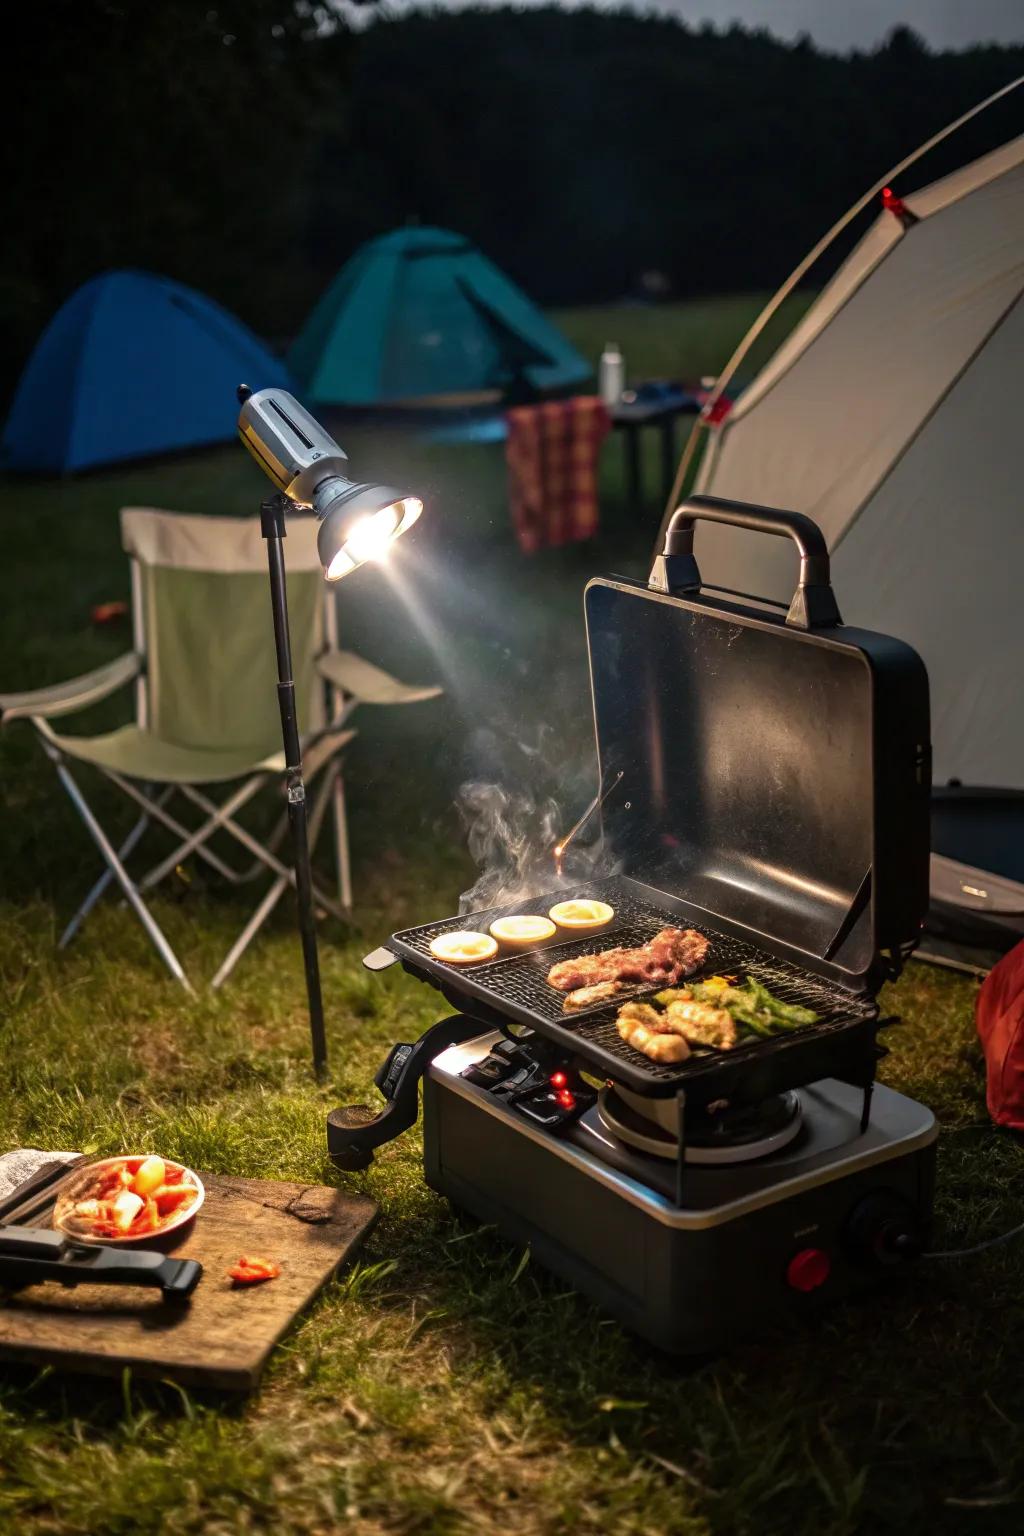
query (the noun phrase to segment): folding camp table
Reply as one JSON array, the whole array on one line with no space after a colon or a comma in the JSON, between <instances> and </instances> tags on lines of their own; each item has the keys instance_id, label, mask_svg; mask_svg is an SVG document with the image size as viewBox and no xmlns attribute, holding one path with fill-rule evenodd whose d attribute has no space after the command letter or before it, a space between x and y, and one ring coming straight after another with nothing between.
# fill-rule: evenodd
<instances>
[{"instance_id":1,"label":"folding camp table","mask_svg":"<svg viewBox=\"0 0 1024 1536\"><path fill-rule=\"evenodd\" d=\"M685 390L666 390L652 398L645 398L641 390L628 391L629 398L624 398L610 410L613 429L623 435L627 485L627 503L631 514L638 515L644 511L642 472L641 435L644 428L656 428L659 433L662 488L660 505L664 505L671 492L677 461L676 438L676 420L683 415L695 415L700 408L694 394Z\"/></svg>"}]
</instances>

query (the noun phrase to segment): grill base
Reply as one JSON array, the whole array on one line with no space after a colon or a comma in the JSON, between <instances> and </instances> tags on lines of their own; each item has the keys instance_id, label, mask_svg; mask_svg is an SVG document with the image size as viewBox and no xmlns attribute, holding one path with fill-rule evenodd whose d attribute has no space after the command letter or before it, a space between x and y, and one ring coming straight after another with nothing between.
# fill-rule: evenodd
<instances>
[{"instance_id":1,"label":"grill base","mask_svg":"<svg viewBox=\"0 0 1024 1536\"><path fill-rule=\"evenodd\" d=\"M866 1212L905 1207L923 1233L931 1214L937 1128L929 1110L884 1087L877 1088L870 1129L859 1134L860 1094L840 1082L822 1081L804 1094L806 1128L797 1142L757 1164L725 1168L695 1168L688 1173L685 1204L677 1208L652 1175L657 1162L611 1141L593 1110L575 1127L569 1140L554 1140L457 1075L466 1062L487 1053L483 1039L438 1056L424 1082L424 1164L430 1186L517 1245L529 1245L533 1257L658 1348L689 1355L719 1351L745 1338L798 1324L826 1304L871 1288L912 1267L880 1262L872 1253ZM827 1281L807 1295L786 1279L793 1258L810 1247L828 1256Z\"/></svg>"}]
</instances>

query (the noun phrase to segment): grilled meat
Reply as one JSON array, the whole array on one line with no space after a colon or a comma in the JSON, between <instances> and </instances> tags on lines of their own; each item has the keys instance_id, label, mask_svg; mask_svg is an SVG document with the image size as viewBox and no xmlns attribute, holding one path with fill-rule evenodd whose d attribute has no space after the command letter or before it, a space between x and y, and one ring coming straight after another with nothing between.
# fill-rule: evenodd
<instances>
[{"instance_id":1,"label":"grilled meat","mask_svg":"<svg viewBox=\"0 0 1024 1536\"><path fill-rule=\"evenodd\" d=\"M674 1062L685 1060L690 1053L691 1043L725 1050L735 1045L738 1034L736 1025L727 1010L691 1000L689 992L679 991L664 1011L648 1003L635 1001L627 1002L619 1009L617 1027L622 1038L655 1060ZM685 1043L685 1051L656 1042L674 1036Z\"/></svg>"},{"instance_id":2,"label":"grilled meat","mask_svg":"<svg viewBox=\"0 0 1024 1536\"><path fill-rule=\"evenodd\" d=\"M609 980L578 988L570 992L566 997L563 1004L563 1011L578 1011L607 1000L616 995L622 990L622 983Z\"/></svg>"},{"instance_id":3,"label":"grilled meat","mask_svg":"<svg viewBox=\"0 0 1024 1536\"><path fill-rule=\"evenodd\" d=\"M695 1001L675 1000L669 1003L664 1016L667 1026L683 1035L692 1043L724 1050L731 1049L736 1043L738 1036L737 1024L726 1009Z\"/></svg>"},{"instance_id":4,"label":"grilled meat","mask_svg":"<svg viewBox=\"0 0 1024 1536\"><path fill-rule=\"evenodd\" d=\"M587 954L558 962L548 973L548 983L559 990L573 991L604 981L632 982L653 986L671 986L681 977L699 970L707 951L709 941L695 930L666 927L661 930L645 945L633 948L612 948L596 954Z\"/></svg>"},{"instance_id":5,"label":"grilled meat","mask_svg":"<svg viewBox=\"0 0 1024 1536\"><path fill-rule=\"evenodd\" d=\"M624 1020L641 1025L653 1033L670 1033L675 1032L666 1027L666 1014L649 1004L632 1000L624 1004L619 1010L618 1017L619 1022Z\"/></svg>"},{"instance_id":6,"label":"grilled meat","mask_svg":"<svg viewBox=\"0 0 1024 1536\"><path fill-rule=\"evenodd\" d=\"M678 1034L654 1031L638 1019L625 1013L624 1008L617 1021L617 1027L620 1035L627 1043L653 1060L660 1063L675 1064L684 1060L690 1055L690 1048L685 1038ZM635 1005L642 1008L646 1005Z\"/></svg>"}]
</instances>

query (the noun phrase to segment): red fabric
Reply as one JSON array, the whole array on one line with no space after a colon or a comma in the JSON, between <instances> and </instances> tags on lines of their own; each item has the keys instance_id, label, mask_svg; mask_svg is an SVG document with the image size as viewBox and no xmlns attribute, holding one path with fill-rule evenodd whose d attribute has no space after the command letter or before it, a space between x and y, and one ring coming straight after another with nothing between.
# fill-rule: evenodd
<instances>
[{"instance_id":1,"label":"red fabric","mask_svg":"<svg viewBox=\"0 0 1024 1536\"><path fill-rule=\"evenodd\" d=\"M90 617L94 625L105 625L115 623L127 616L128 610L127 603L121 600L114 600L94 605L90 610Z\"/></svg>"},{"instance_id":2,"label":"red fabric","mask_svg":"<svg viewBox=\"0 0 1024 1536\"><path fill-rule=\"evenodd\" d=\"M986 1060L988 1110L997 1124L1024 1130L1024 940L995 966L981 987L976 1004L976 1024Z\"/></svg>"},{"instance_id":3,"label":"red fabric","mask_svg":"<svg viewBox=\"0 0 1024 1536\"><path fill-rule=\"evenodd\" d=\"M709 410L708 405L711 395L711 390L697 390L696 398L701 410L701 416L703 420L713 425L721 423L729 413L734 403L733 399L725 393L719 396Z\"/></svg>"},{"instance_id":4,"label":"red fabric","mask_svg":"<svg viewBox=\"0 0 1024 1536\"><path fill-rule=\"evenodd\" d=\"M597 468L600 448L611 424L607 409L598 397L578 398L512 408L507 413L508 435L506 449L510 511L520 550L527 553L593 537L598 528L598 497Z\"/></svg>"}]
</instances>

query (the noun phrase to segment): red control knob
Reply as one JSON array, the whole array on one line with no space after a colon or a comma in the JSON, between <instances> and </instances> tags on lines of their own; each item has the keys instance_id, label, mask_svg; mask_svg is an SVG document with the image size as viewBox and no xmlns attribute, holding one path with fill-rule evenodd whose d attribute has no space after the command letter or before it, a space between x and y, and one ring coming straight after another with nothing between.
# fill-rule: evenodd
<instances>
[{"instance_id":1,"label":"red control knob","mask_svg":"<svg viewBox=\"0 0 1024 1536\"><path fill-rule=\"evenodd\" d=\"M821 1286L828 1279L831 1269L831 1261L827 1253L819 1249L807 1248L796 1253L790 1261L786 1270L786 1282L791 1288L803 1292L810 1292Z\"/></svg>"}]
</instances>

